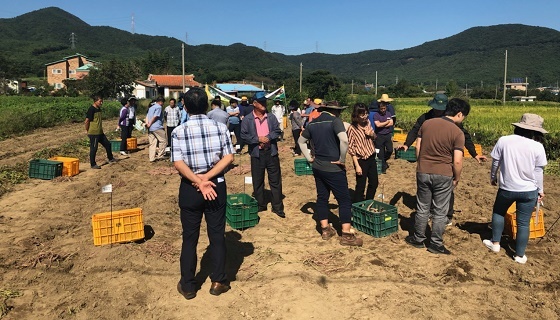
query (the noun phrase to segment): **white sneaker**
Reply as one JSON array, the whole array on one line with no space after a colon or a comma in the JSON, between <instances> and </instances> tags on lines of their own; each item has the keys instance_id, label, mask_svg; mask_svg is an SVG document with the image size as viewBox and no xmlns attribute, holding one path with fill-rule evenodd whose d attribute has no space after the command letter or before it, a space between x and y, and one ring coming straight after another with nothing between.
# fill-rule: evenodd
<instances>
[{"instance_id":1,"label":"white sneaker","mask_svg":"<svg viewBox=\"0 0 560 320\"><path fill-rule=\"evenodd\" d=\"M513 256L515 262L519 263L520 264L525 264L527 261L527 257L524 255L523 257L515 256Z\"/></svg>"},{"instance_id":2,"label":"white sneaker","mask_svg":"<svg viewBox=\"0 0 560 320\"><path fill-rule=\"evenodd\" d=\"M164 152L170 152L170 147L166 147L164 150Z\"/></svg>"},{"instance_id":3,"label":"white sneaker","mask_svg":"<svg viewBox=\"0 0 560 320\"><path fill-rule=\"evenodd\" d=\"M124 151L120 151L120 154L124 156L128 156L129 154L128 153Z\"/></svg>"},{"instance_id":4,"label":"white sneaker","mask_svg":"<svg viewBox=\"0 0 560 320\"><path fill-rule=\"evenodd\" d=\"M493 252L497 252L496 253L500 251L500 245L498 244L494 244L491 240L485 239L487 240L483 240L483 244L490 250Z\"/></svg>"}]
</instances>

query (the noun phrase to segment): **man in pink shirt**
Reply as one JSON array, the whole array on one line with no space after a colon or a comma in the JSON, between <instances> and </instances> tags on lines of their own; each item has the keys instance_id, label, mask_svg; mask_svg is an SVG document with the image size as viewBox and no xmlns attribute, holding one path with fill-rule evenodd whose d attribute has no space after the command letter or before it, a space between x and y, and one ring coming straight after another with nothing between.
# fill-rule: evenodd
<instances>
[{"instance_id":1,"label":"man in pink shirt","mask_svg":"<svg viewBox=\"0 0 560 320\"><path fill-rule=\"evenodd\" d=\"M268 116L267 105L267 99L264 92L257 92L253 98L253 104L254 108L252 112L244 117L241 123L241 138L248 146L251 159L251 172L253 185L254 195L258 203L259 211L267 211L267 202L265 198L264 185L265 169L268 174L268 178L272 195L272 212L282 218L285 218L284 207L282 199L282 186L280 164L278 154L277 140L281 134L280 125L275 116Z\"/></svg>"}]
</instances>

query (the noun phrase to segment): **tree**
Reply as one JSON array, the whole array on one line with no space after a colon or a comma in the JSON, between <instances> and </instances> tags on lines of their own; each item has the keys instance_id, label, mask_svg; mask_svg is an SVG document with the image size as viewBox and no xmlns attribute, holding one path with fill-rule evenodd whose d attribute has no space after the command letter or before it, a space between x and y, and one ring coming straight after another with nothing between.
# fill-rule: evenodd
<instances>
[{"instance_id":1,"label":"tree","mask_svg":"<svg viewBox=\"0 0 560 320\"><path fill-rule=\"evenodd\" d=\"M447 83L446 88L446 92L445 92L448 97L453 97L457 95L458 91L458 87L457 83L453 80L451 80Z\"/></svg>"},{"instance_id":2,"label":"tree","mask_svg":"<svg viewBox=\"0 0 560 320\"><path fill-rule=\"evenodd\" d=\"M314 98L323 98L327 97L331 93L337 91L341 86L337 78L332 74L328 71L322 70L318 70L304 77L303 82L303 86L309 95Z\"/></svg>"},{"instance_id":3,"label":"tree","mask_svg":"<svg viewBox=\"0 0 560 320\"><path fill-rule=\"evenodd\" d=\"M101 64L98 68L92 69L89 74L85 79L87 87L91 95L99 95L103 97L117 97L120 95L130 95L133 90L133 81L140 76L140 71L132 62L123 62L115 60L110 60L109 62Z\"/></svg>"}]
</instances>

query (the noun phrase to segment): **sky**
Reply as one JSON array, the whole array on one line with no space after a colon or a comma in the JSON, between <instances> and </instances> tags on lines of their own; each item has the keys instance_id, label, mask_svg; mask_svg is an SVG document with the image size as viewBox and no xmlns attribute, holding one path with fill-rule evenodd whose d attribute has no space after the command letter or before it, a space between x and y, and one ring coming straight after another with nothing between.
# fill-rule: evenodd
<instances>
[{"instance_id":1,"label":"sky","mask_svg":"<svg viewBox=\"0 0 560 320\"><path fill-rule=\"evenodd\" d=\"M316 52L332 54L346 54L376 49L395 50L409 48L431 41L446 38L473 27L503 24L523 24L560 30L560 0L472 0L468 1L442 0L409 0L393 1L357 0L335 1L327 0L241 1L211 0L207 1L171 0L97 0L93 1L75 0L0 0L0 18L12 18L36 10L52 6L60 8L76 16L92 26L108 26L131 32L134 20L134 33L173 37L192 45L210 44L227 46L236 42L260 48L266 51L294 55Z\"/></svg>"}]
</instances>

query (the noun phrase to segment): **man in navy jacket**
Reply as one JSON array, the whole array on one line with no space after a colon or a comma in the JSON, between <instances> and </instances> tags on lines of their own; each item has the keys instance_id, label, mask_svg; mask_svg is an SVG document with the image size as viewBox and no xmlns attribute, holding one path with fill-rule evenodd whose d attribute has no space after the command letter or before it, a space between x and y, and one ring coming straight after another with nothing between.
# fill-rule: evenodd
<instances>
[{"instance_id":1,"label":"man in navy jacket","mask_svg":"<svg viewBox=\"0 0 560 320\"><path fill-rule=\"evenodd\" d=\"M264 186L264 175L266 170L268 174L268 178L272 195L272 212L282 218L285 218L284 207L282 199L282 186L280 164L278 153L277 139L281 136L280 124L274 115L268 116L267 107L267 99L264 92L257 92L253 98L253 111L245 116L241 123L241 138L248 147L249 152L251 159L251 171L254 195L258 203L259 211L263 211L267 210L267 203L265 199Z\"/></svg>"}]
</instances>

